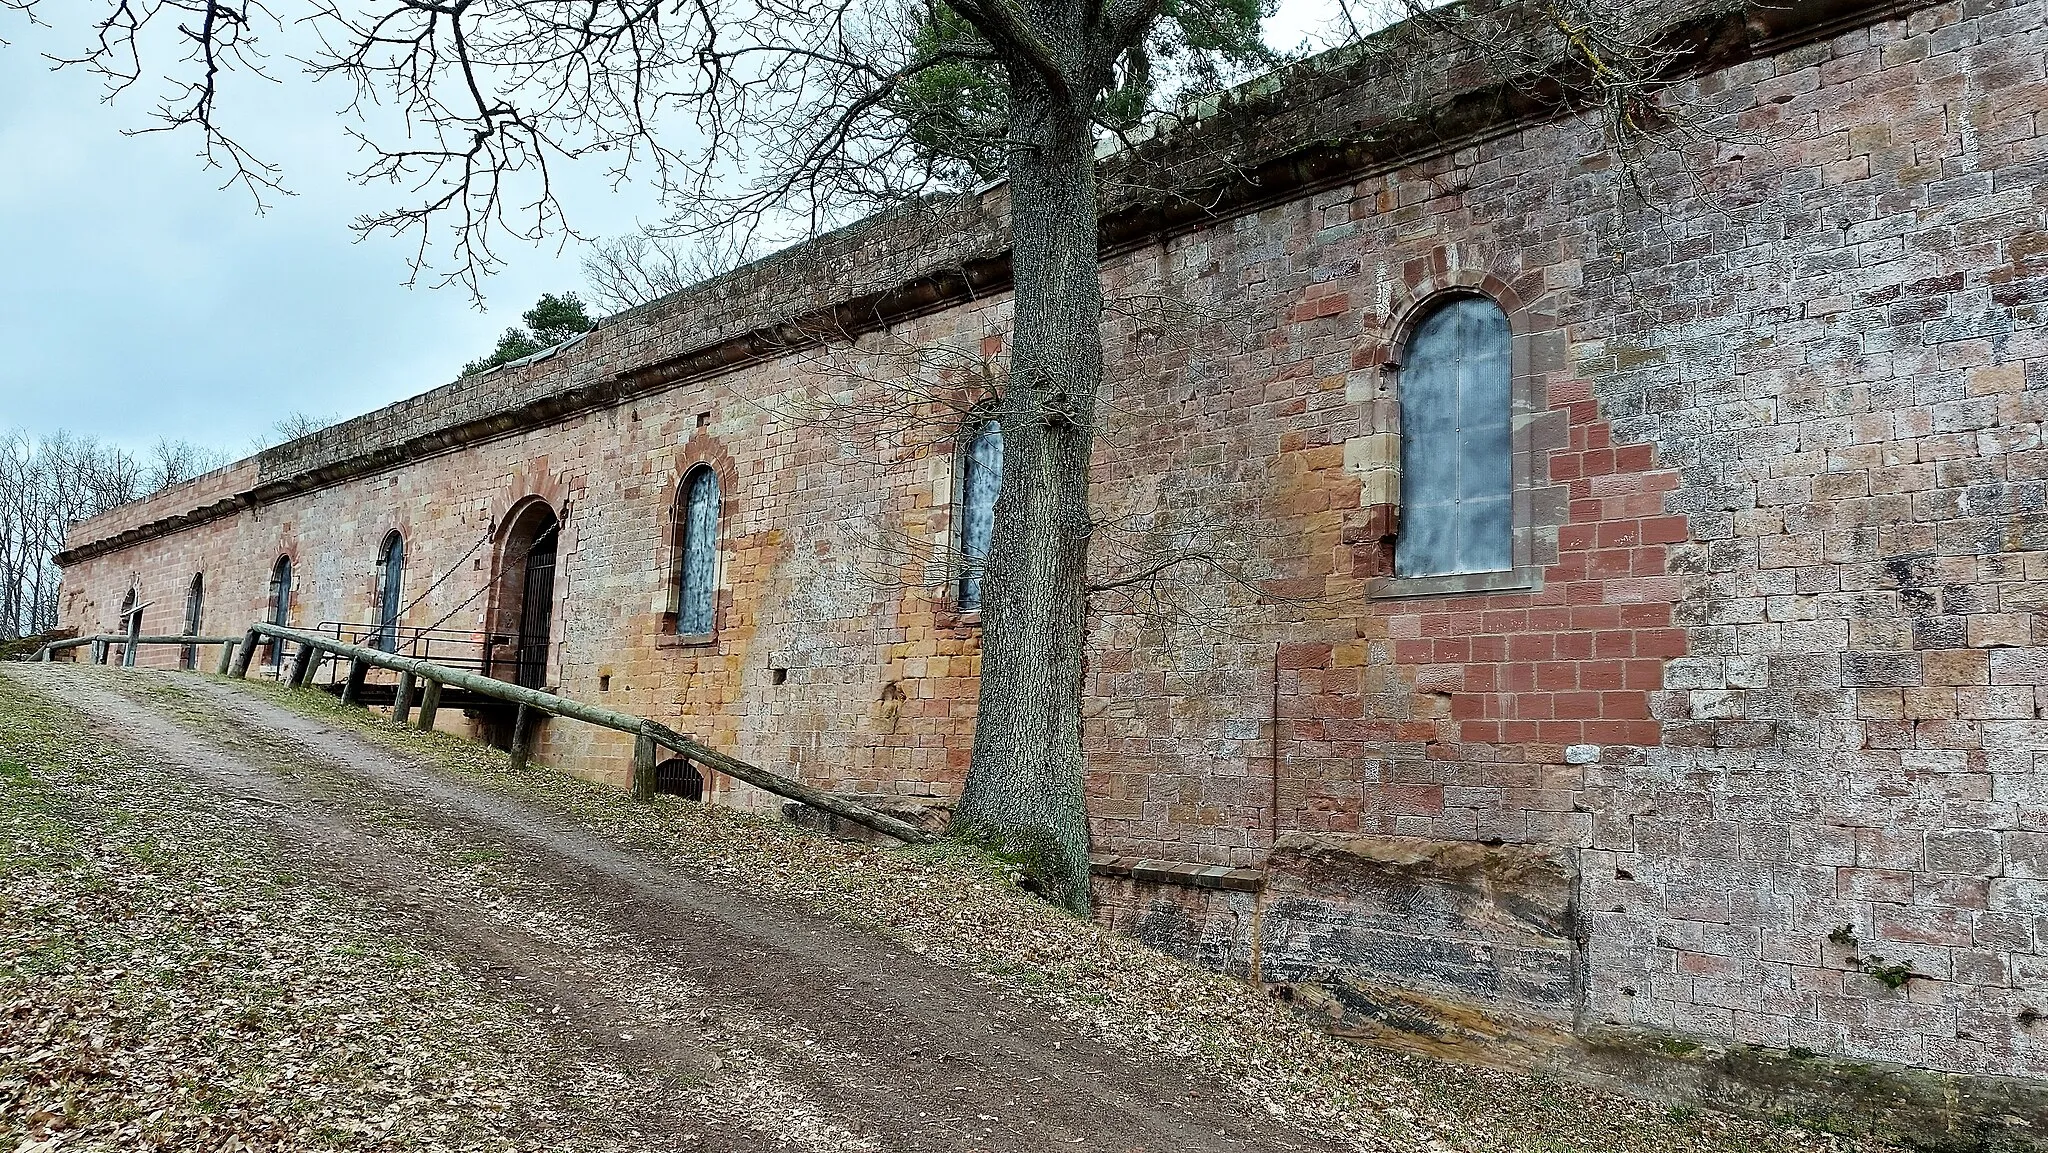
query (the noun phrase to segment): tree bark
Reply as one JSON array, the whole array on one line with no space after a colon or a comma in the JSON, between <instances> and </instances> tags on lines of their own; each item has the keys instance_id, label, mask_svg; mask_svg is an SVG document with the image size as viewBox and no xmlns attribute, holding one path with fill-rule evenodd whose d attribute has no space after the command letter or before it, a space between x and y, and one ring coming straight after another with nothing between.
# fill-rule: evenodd
<instances>
[{"instance_id":1,"label":"tree bark","mask_svg":"<svg viewBox=\"0 0 2048 1153\"><path fill-rule=\"evenodd\" d=\"M1014 316L1008 379L997 408L1004 441L1003 473L983 579L982 666L973 756L954 826L957 834L1020 863L1026 886L1080 914L1089 910L1089 842L1080 723L1086 628L1085 606L1089 539L1088 476L1102 363L1097 193L1094 142L1087 111L1020 68L1013 76L1009 185L1014 271Z\"/></svg>"}]
</instances>

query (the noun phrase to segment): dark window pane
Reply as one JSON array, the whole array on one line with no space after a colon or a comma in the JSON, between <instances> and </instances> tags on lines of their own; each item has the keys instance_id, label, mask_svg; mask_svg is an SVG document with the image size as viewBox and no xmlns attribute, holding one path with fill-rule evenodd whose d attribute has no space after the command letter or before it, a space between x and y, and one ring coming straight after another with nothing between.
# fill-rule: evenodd
<instances>
[{"instance_id":1,"label":"dark window pane","mask_svg":"<svg viewBox=\"0 0 2048 1153\"><path fill-rule=\"evenodd\" d=\"M681 571L680 608L677 631L683 634L700 635L712 632L714 618L719 500L719 488L715 473L710 468L700 468L692 473L686 485Z\"/></svg>"},{"instance_id":2,"label":"dark window pane","mask_svg":"<svg viewBox=\"0 0 2048 1153\"><path fill-rule=\"evenodd\" d=\"M1462 296L1435 310L1418 326L1409 344L1400 377L1402 437L1401 519L1395 559L1397 576L1419 576L1506 570L1512 566L1512 486L1510 421L1511 344L1506 316L1491 300Z\"/></svg>"},{"instance_id":3,"label":"dark window pane","mask_svg":"<svg viewBox=\"0 0 2048 1153\"><path fill-rule=\"evenodd\" d=\"M1003 442L999 424L992 420L985 425L965 453L961 506L960 548L965 569L959 591L960 608L977 610L981 605L981 562L986 557L992 535L995 504L1000 491L1003 460Z\"/></svg>"}]
</instances>

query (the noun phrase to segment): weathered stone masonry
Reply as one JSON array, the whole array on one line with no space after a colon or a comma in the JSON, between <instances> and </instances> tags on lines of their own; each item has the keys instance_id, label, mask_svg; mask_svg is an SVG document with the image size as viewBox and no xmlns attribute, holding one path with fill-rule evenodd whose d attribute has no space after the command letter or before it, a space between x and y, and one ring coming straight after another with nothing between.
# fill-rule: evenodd
<instances>
[{"instance_id":1,"label":"weathered stone masonry","mask_svg":"<svg viewBox=\"0 0 2048 1153\"><path fill-rule=\"evenodd\" d=\"M1104 267L1110 369L1097 483L1107 554L1211 551L1244 580L1183 579L1166 614L1109 597L1097 606L1085 728L1104 917L1164 946L1292 988L1364 1029L1408 1028L1451 1048L1608 1044L1645 1032L1983 1077L2048 1078L2048 564L2048 179L2042 117L2048 6L2030 1L1877 7L1838 2L1700 15L1707 69L1670 93L1715 143L1645 160L1650 203L1632 197L1592 118L1505 107L1382 136L1233 199L1209 222L1113 212ZM78 526L66 561L65 623L106 630L131 587L168 630L194 572L206 573L206 631L259 618L274 558L296 557L295 622L373 620L376 549L394 527L407 539L409 624L499 631L500 530L517 502L538 496L563 518L549 684L693 731L711 743L841 789L944 801L960 788L973 718L977 632L943 589L873 582L881 534L944 543L958 494L951 456L778 416L771 402L855 356L886 364L886 345L999 349L1005 318L998 193L948 227L945 259L909 252L886 221L617 319L552 357L439 389ZM1399 530L1400 360L1415 317L1449 291L1484 293L1509 315L1514 348L1516 570L1463 590L1391 577L1389 541ZM671 635L676 487L699 461L717 470L723 496L716 634L704 642ZM1369 65L1332 65L1221 127L1327 141L1373 116ZM836 304L887 327L830 356L751 336L767 318ZM628 747L578 725L547 730L540 758L601 779L623 779ZM1891 964L1913 975L1895 990L1869 972Z\"/></svg>"}]
</instances>

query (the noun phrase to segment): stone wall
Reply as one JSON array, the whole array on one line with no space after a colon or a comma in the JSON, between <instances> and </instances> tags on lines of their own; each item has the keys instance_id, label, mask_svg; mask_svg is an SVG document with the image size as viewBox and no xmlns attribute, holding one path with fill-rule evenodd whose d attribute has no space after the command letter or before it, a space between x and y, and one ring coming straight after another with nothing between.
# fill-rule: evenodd
<instances>
[{"instance_id":1,"label":"stone wall","mask_svg":"<svg viewBox=\"0 0 2048 1153\"><path fill-rule=\"evenodd\" d=\"M1372 167L1208 223L1120 241L1104 260L1110 368L1097 466L1101 576L1185 554L1166 579L1096 603L1085 721L1094 837L1102 853L1263 871L1261 893L1108 877L1097 888L1107 919L1216 965L1282 982L1442 996L1582 1035L1612 1029L1910 1065L1946 1074L2048 1077L2048 765L2048 448L2048 249L2042 0L1971 1L1915 9L1771 8L1779 38L1673 89L1694 143L1617 163L1592 117L1507 118L1431 157ZM242 507L177 489L151 503L164 535L127 509L74 533L63 623L105 630L130 586L166 607L205 569L210 631L259 616L271 560L299 556L298 621L369 619L376 547L391 527L407 532L413 624L492 630L497 531L514 502L538 495L564 515L553 684L836 789L913 798L958 792L975 708L976 632L901 542L945 543L954 504L950 429L899 438L778 409L793 390L891 372L898 348L949 348L964 362L1001 352L1007 299L985 283L966 301L899 305L851 347L766 346L711 356L746 324L691 325L688 300L631 313L551 359L445 389L264 457ZM1518 567L1487 590L1455 592L1389 578L1401 342L1419 304L1448 289L1491 294L1514 324ZM698 461L718 469L726 499L718 635L702 645L665 635L675 486ZM540 758L601 779L624 780L628 748L586 728L555 725ZM1473 846L1533 865L1473 888ZM1390 882L1381 844L1434 845ZM947 261L986 271L987 229ZM218 510L197 526L162 521L182 503ZM1402 925L1418 902L1439 911L1426 932ZM1802 43L1785 25L1836 20ZM1316 108L1366 103L1345 89Z\"/></svg>"}]
</instances>

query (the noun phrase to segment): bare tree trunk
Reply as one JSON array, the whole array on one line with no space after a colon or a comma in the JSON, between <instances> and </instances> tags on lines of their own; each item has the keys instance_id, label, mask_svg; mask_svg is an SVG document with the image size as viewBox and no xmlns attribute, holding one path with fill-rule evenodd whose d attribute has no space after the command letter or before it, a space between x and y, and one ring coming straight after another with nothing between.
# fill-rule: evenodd
<instances>
[{"instance_id":1,"label":"bare tree trunk","mask_svg":"<svg viewBox=\"0 0 2048 1153\"><path fill-rule=\"evenodd\" d=\"M983 584L982 665L973 758L955 823L958 834L1021 863L1026 886L1079 913L1089 909L1089 846L1080 729L1090 517L1087 494L1097 395L1103 371L1094 143L1085 109L1076 109L1026 77L1012 84L1013 118L1009 189L1014 253L1015 312L1008 382L998 409L1004 441L1003 475Z\"/></svg>"}]
</instances>

